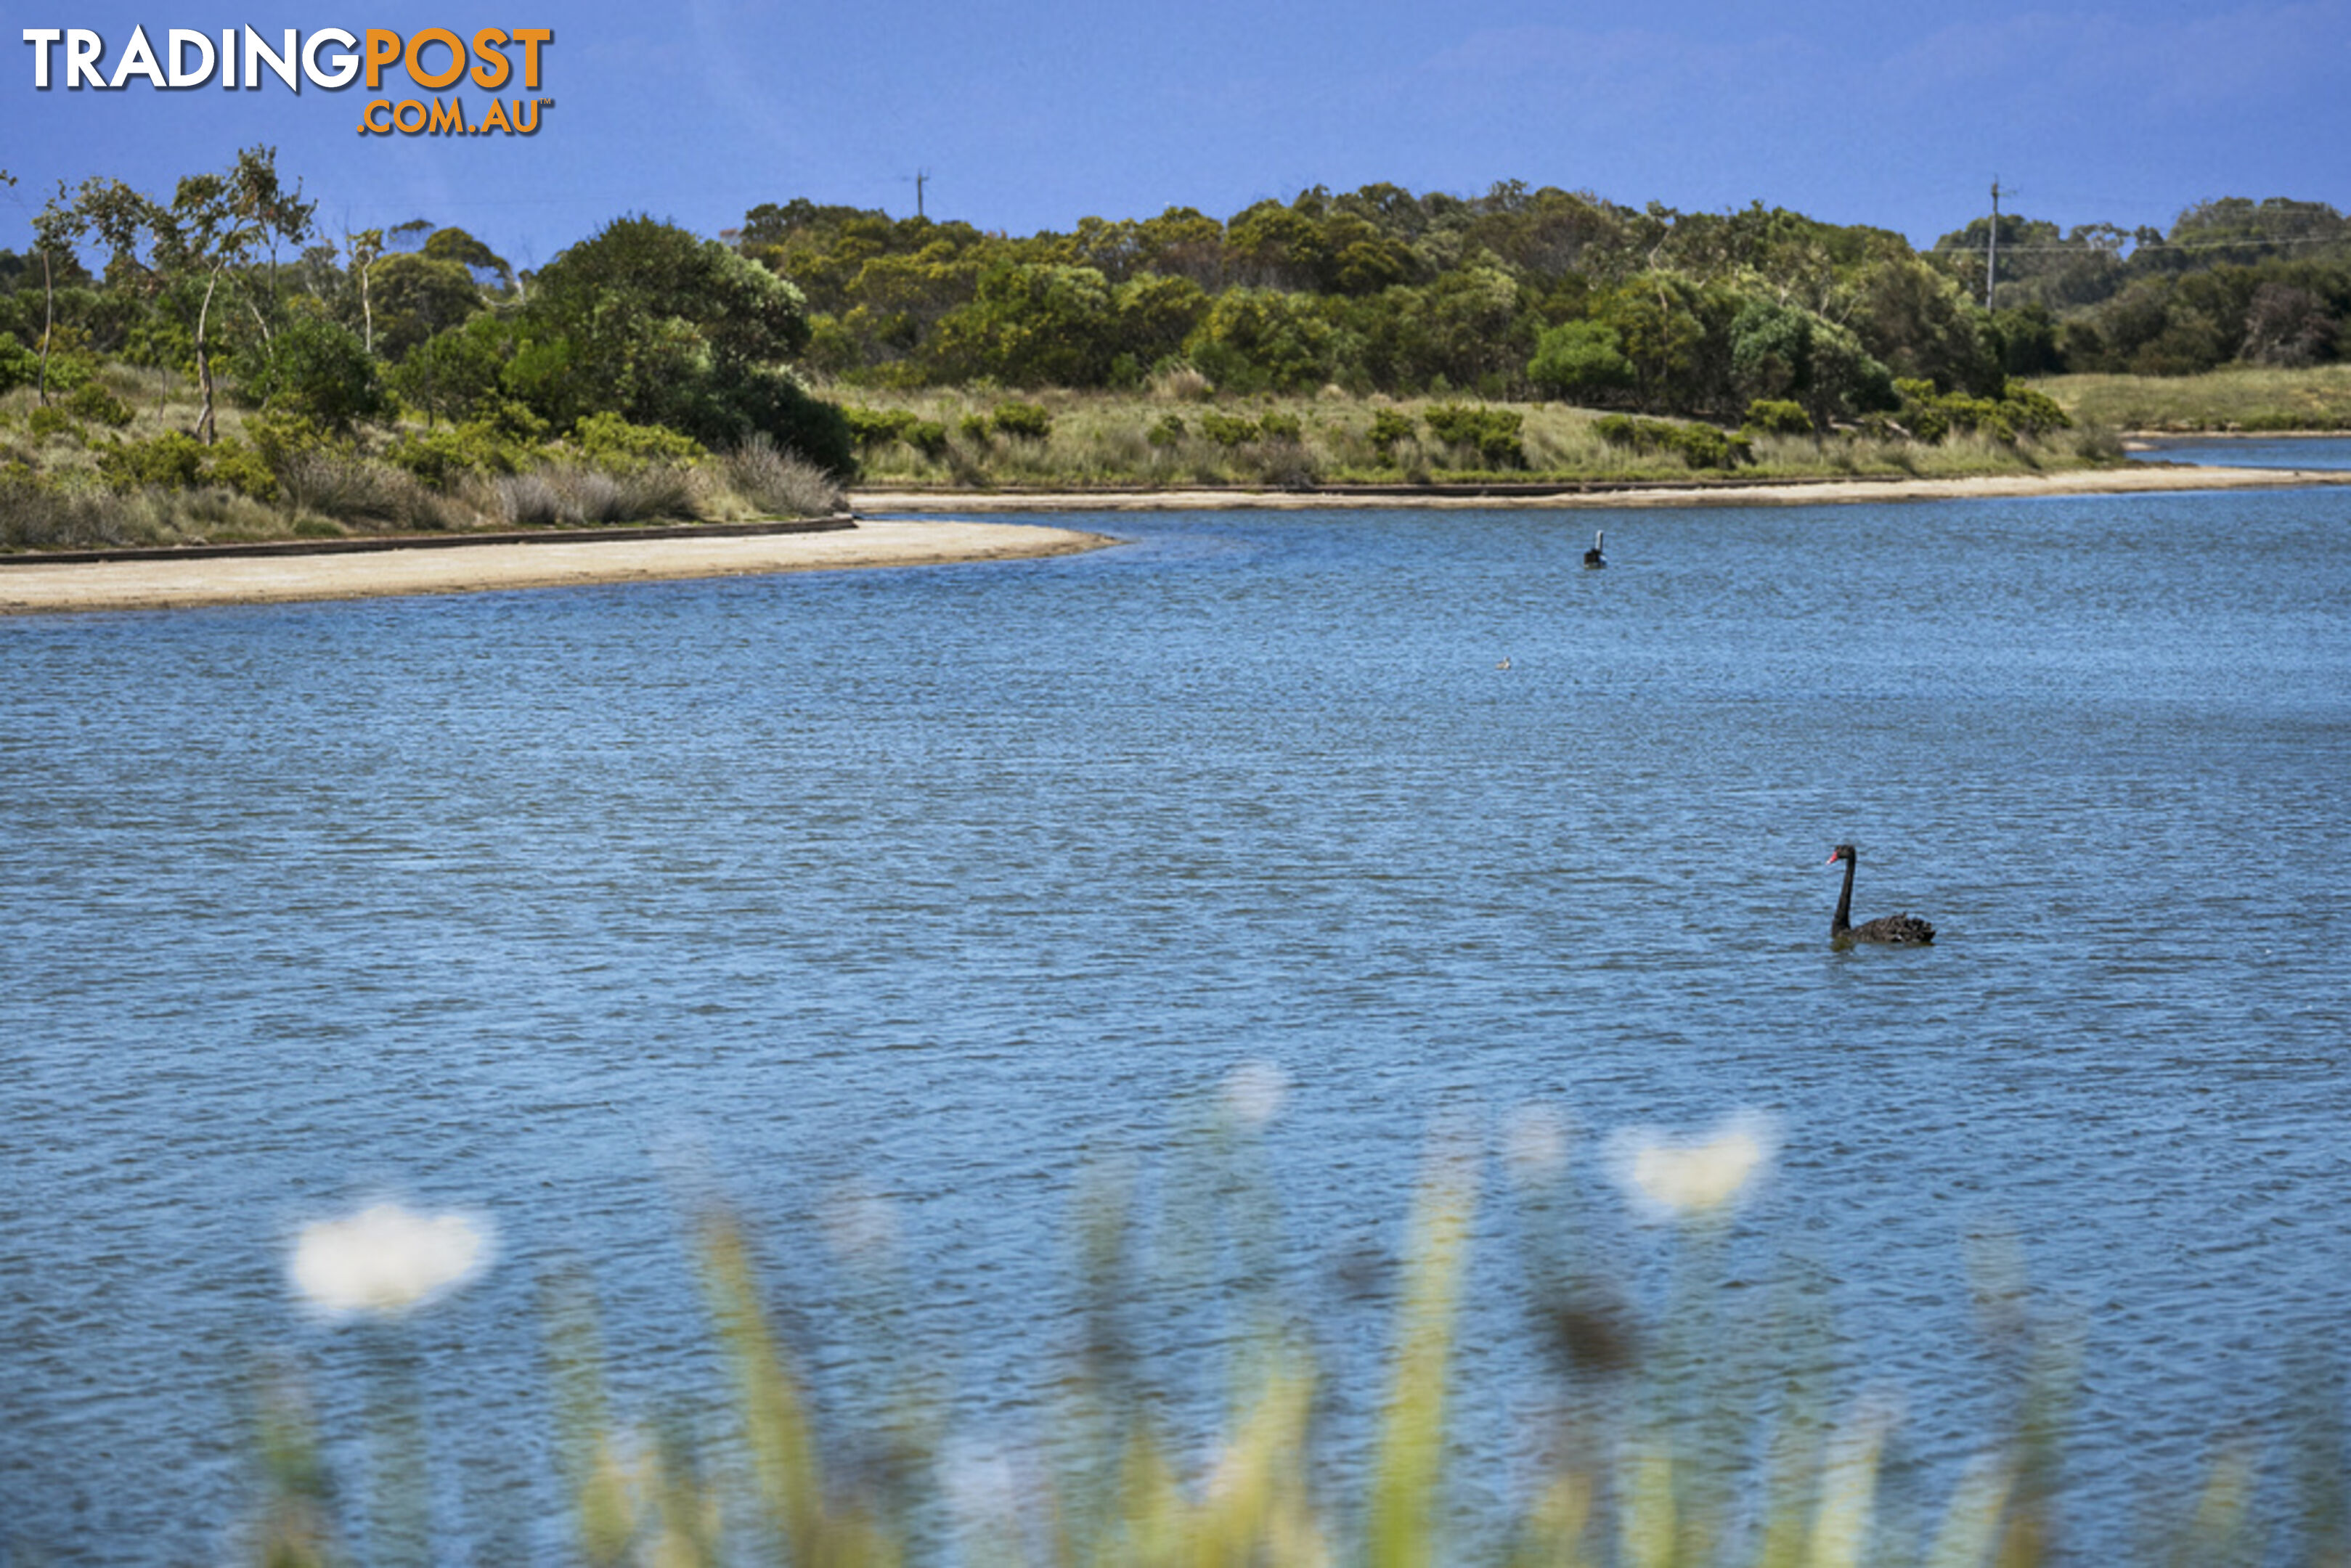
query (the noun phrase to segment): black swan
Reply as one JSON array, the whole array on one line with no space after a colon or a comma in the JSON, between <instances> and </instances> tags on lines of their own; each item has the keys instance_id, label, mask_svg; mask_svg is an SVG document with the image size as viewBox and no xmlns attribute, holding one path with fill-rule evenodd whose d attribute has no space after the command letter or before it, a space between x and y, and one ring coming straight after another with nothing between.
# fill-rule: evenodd
<instances>
[{"instance_id":1,"label":"black swan","mask_svg":"<svg viewBox=\"0 0 2351 1568\"><path fill-rule=\"evenodd\" d=\"M1586 569L1601 569L1606 565L1601 546L1604 537L1604 529L1596 531L1594 545L1583 553L1583 563Z\"/></svg>"},{"instance_id":2,"label":"black swan","mask_svg":"<svg viewBox=\"0 0 2351 1568\"><path fill-rule=\"evenodd\" d=\"M1922 945L1932 943L1936 930L1930 923L1906 914L1877 918L1854 927L1849 919L1857 853L1851 844L1835 846L1826 864L1844 861L1845 869L1842 891L1831 923L1832 946L1841 947L1856 941L1893 945Z\"/></svg>"}]
</instances>

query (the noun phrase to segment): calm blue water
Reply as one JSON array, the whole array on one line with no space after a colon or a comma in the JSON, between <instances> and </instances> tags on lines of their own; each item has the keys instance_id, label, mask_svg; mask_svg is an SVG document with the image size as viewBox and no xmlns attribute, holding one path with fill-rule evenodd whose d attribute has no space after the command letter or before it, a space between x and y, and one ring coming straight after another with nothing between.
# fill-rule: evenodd
<instances>
[{"instance_id":1,"label":"calm blue water","mask_svg":"<svg viewBox=\"0 0 2351 1568\"><path fill-rule=\"evenodd\" d=\"M2351 441L2332 437L2214 437L2166 439L2136 455L2142 460L2210 465L2271 468L2339 470L2351 467Z\"/></svg>"},{"instance_id":2,"label":"calm blue water","mask_svg":"<svg viewBox=\"0 0 2351 1568\"><path fill-rule=\"evenodd\" d=\"M1597 1173L1607 1135L1637 1124L1695 1133L1739 1107L1775 1113L1783 1146L1733 1251L1750 1285L1802 1270L1845 1336L1844 1388L1892 1387L1907 1408L1888 1490L1931 1521L1956 1462L1991 1433L1999 1386L1971 1317L1964 1243L2012 1226L2044 1311L2089 1336L2070 1472L2084 1562L2125 1538L2145 1490L2197 1479L2210 1438L2294 1410L2286 1353L2337 1339L2351 1305L2351 1103L2344 876L2351 837L2351 521L2340 491L1802 508L1102 517L1123 548L1045 562L442 599L0 622L0 835L9 873L0 946L0 1537L26 1561L204 1561L226 1552L246 1491L245 1409L257 1363L298 1354L355 1511L380 1334L309 1323L289 1302L283 1249L295 1227L381 1194L491 1217L502 1256L485 1281L409 1325L456 1545L486 1561L558 1554L539 1283L574 1262L593 1272L624 1406L688 1421L722 1400L680 1221L709 1192L739 1204L835 1397L908 1362L951 1370L975 1452L1041 1436L1053 1358L1076 1334L1069 1201L1089 1166L1116 1155L1176 1185L1206 1101L1240 1063L1277 1063L1291 1087L1268 1134L1289 1280L1323 1346L1336 1424L1376 1402L1386 1304L1358 1265L1394 1248L1432 1128L1492 1130L1531 1103L1563 1110L1592 1220L1637 1298L1657 1288L1653 1249ZM1516 1498L1543 1373L1524 1322L1507 1183L1490 1178L1461 1371L1465 1496ZM825 1248L844 1192L887 1200L907 1261L903 1312ZM1942 932L1931 950L1830 952L1837 841L1862 847L1856 916L1913 910ZM1217 1311L1159 1281L1136 1314L1178 1370L1213 1390ZM1604 524L1611 569L1577 567Z\"/></svg>"}]
</instances>

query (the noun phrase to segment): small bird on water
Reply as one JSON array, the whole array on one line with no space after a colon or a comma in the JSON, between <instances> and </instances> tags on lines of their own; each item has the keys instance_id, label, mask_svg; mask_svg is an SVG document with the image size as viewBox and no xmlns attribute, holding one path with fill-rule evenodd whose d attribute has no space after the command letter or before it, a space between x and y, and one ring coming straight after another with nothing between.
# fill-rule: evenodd
<instances>
[{"instance_id":1,"label":"small bird on water","mask_svg":"<svg viewBox=\"0 0 2351 1568\"><path fill-rule=\"evenodd\" d=\"M1602 548L1605 534L1604 529L1596 531L1594 545L1583 555L1583 565L1589 570L1598 570L1606 566Z\"/></svg>"}]
</instances>

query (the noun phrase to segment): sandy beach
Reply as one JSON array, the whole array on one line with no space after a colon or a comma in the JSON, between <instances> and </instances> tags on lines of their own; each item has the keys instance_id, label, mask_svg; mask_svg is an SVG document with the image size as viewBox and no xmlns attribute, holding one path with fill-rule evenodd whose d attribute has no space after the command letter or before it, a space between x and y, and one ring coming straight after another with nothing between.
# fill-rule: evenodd
<instances>
[{"instance_id":1,"label":"sandy beach","mask_svg":"<svg viewBox=\"0 0 2351 1568\"><path fill-rule=\"evenodd\" d=\"M1224 490L1066 494L953 494L859 492L856 527L820 532L475 544L371 551L47 561L0 558L0 614L132 610L499 591L798 571L1029 559L1077 552L1115 542L1103 535L1071 528L969 520L967 515L1234 508L1382 507L1543 509L1822 504L2351 484L2351 472L2136 465L2088 472L1965 479L1872 480L1740 486L1654 486L1566 495L1443 493L1238 493Z\"/></svg>"},{"instance_id":2,"label":"sandy beach","mask_svg":"<svg viewBox=\"0 0 2351 1568\"><path fill-rule=\"evenodd\" d=\"M60 562L13 561L0 556L0 614L123 610L486 591L816 570L1026 559L1071 553L1113 542L1100 536L1067 528L943 520L860 520L854 528L826 531L690 538L615 538L578 542L492 543L340 554L311 553Z\"/></svg>"}]
</instances>

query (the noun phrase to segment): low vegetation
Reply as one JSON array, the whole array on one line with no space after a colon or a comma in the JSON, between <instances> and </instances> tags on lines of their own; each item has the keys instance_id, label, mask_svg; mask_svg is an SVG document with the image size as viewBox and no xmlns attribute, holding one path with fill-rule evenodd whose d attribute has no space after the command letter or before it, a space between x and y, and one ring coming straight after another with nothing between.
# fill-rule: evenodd
<instances>
[{"instance_id":1,"label":"low vegetation","mask_svg":"<svg viewBox=\"0 0 2351 1568\"><path fill-rule=\"evenodd\" d=\"M811 1258L763 1262L746 1226L721 1208L695 1220L694 1246L731 1406L645 1396L662 1385L615 1364L587 1277L568 1272L547 1288L557 1485L534 1477L531 1496L568 1499L572 1559L590 1564L904 1563L1307 1568L1460 1563L1855 1568L1860 1564L2028 1568L2071 1559L2063 1466L2081 1368L2082 1323L2030 1294L2013 1240L1985 1237L1969 1257L1991 1395L1959 1426L1917 1415L1944 1453L1904 1452L1899 1404L1845 1362L1817 1291L1756 1287L1752 1262L1732 1263L1739 1205L1771 1157L1769 1123L1736 1117L1702 1139L1612 1139L1611 1172L1661 1239L1647 1290L1588 1232L1593 1200L1562 1122L1522 1111L1504 1132L1510 1225L1479 1225L1480 1156L1467 1145L1435 1149L1396 1255L1366 1288L1391 1315L1385 1362L1368 1387L1335 1387L1312 1320L1289 1294L1261 1134L1280 1085L1243 1069L1220 1116L1159 1180L1103 1171L1074 1205L1075 1292L1049 1315L1071 1338L1018 1417L986 1437L957 1430L945 1368L906 1347L866 1346L874 1376L844 1371L842 1332L897 1326L910 1281L883 1199L844 1193L824 1228L849 1295L898 1303L879 1316L828 1308L810 1283L829 1270ZM312 1307L350 1320L382 1354L365 1432L319 1433L290 1364L265 1408L253 1559L285 1568L344 1561L357 1534L371 1562L444 1561L455 1521L435 1516L420 1382L407 1362L401 1320L480 1270L486 1241L473 1219L381 1207L306 1229L291 1273ZM2338 1563L2346 1543L2343 1455L2318 1380L2275 1477L2263 1476L2251 1432L2235 1427L2137 1517L2097 1521L2100 1534L2130 1536L2138 1561L2196 1564ZM1523 1343L1480 1349L1519 1369L1506 1390L1457 1375L1473 1236L1516 1237ZM1156 1298L1182 1280L1212 1291L1224 1396L1191 1397L1166 1323L1207 1324Z\"/></svg>"},{"instance_id":2,"label":"low vegetation","mask_svg":"<svg viewBox=\"0 0 2351 1568\"><path fill-rule=\"evenodd\" d=\"M411 422L335 432L304 417L228 407L217 413L216 440L207 445L187 432L193 413L180 383L161 372L110 364L59 401L44 407L24 390L0 398L0 550L75 550L328 538L362 535L730 521L830 515L846 506L837 477L780 449L761 431L718 453L662 427L635 425L614 414L588 415L559 439L518 408L488 419L428 427Z\"/></svg>"},{"instance_id":3,"label":"low vegetation","mask_svg":"<svg viewBox=\"0 0 2351 1568\"><path fill-rule=\"evenodd\" d=\"M2032 383L2084 424L2124 432L2180 434L2351 432L2351 365L2338 363L2291 369L2241 365L2179 378L2115 374L2081 374L2039 379Z\"/></svg>"},{"instance_id":4,"label":"low vegetation","mask_svg":"<svg viewBox=\"0 0 2351 1568\"><path fill-rule=\"evenodd\" d=\"M2083 467L2118 460L2121 447L2108 434L2075 425L2053 402L2018 386L2007 399L1943 397L1927 389L1902 412L1817 433L1800 414L1792 423L1765 403L1730 430L1707 422L1616 415L1553 402L1504 405L1458 399L1357 397L1332 387L1307 396L1220 397L1198 377L1176 372L1134 392L1049 391L1013 404L998 394L964 389L887 393L841 391L857 446L862 484L873 488L1299 487L1362 485L1561 485L1964 475ZM1935 433L1921 440L1905 419Z\"/></svg>"}]
</instances>

